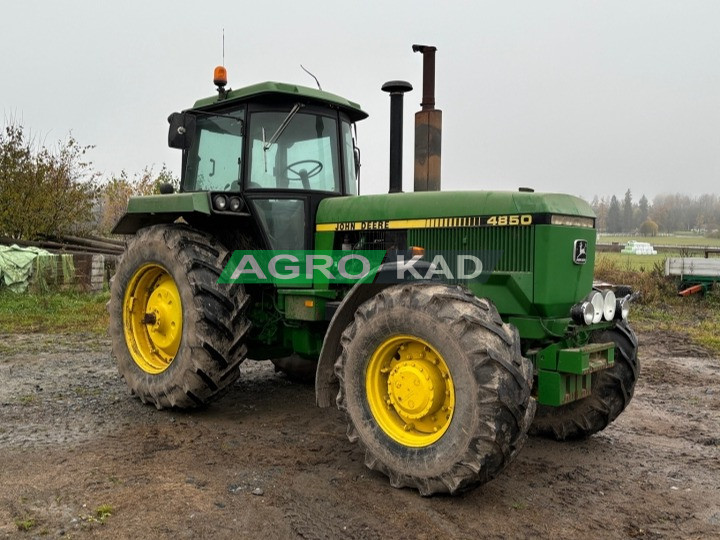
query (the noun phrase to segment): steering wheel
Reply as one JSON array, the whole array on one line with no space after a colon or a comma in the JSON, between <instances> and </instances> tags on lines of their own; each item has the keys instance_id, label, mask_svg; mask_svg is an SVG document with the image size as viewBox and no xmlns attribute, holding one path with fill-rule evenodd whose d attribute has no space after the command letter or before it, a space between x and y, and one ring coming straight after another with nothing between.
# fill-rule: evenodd
<instances>
[{"instance_id":1,"label":"steering wheel","mask_svg":"<svg viewBox=\"0 0 720 540\"><path fill-rule=\"evenodd\" d=\"M304 171L308 178L312 178L321 172L323 168L323 164L320 161L308 159L306 160L302 160L289 164L286 168L286 170L295 174L299 177L297 178L288 178L291 180L299 180L303 176L302 172ZM304 169L299 170L295 170L294 167L307 163L308 164L314 164L314 167L308 171Z\"/></svg>"},{"instance_id":2,"label":"steering wheel","mask_svg":"<svg viewBox=\"0 0 720 540\"><path fill-rule=\"evenodd\" d=\"M298 178L292 178L288 177L288 180L292 180L295 181L300 180L304 181L317 175L322 171L323 165L320 161L308 159L306 160L302 160L289 164L286 168L287 171L295 174ZM305 164L309 164L314 165L309 171L305 169L296 170L295 167Z\"/></svg>"}]
</instances>

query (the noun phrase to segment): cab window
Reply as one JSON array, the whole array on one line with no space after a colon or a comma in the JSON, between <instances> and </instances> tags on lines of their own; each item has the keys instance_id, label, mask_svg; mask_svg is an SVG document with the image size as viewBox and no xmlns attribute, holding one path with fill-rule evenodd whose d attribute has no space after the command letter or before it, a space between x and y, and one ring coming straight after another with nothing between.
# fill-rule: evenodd
<instances>
[{"instance_id":1,"label":"cab window","mask_svg":"<svg viewBox=\"0 0 720 540\"><path fill-rule=\"evenodd\" d=\"M244 111L236 111L230 116L198 116L196 130L192 145L188 151L183 186L183 191L239 191L242 168L243 138L243 123Z\"/></svg>"},{"instance_id":2,"label":"cab window","mask_svg":"<svg viewBox=\"0 0 720 540\"><path fill-rule=\"evenodd\" d=\"M303 199L291 199L264 198L251 200L262 227L266 234L271 249L278 250L287 249L292 250L305 249L305 207Z\"/></svg>"},{"instance_id":3,"label":"cab window","mask_svg":"<svg viewBox=\"0 0 720 540\"><path fill-rule=\"evenodd\" d=\"M349 195L357 195L357 178L355 156L355 142L352 133L351 125L347 122L343 121L341 124L342 132L342 144L343 158L345 170L345 193Z\"/></svg>"},{"instance_id":4,"label":"cab window","mask_svg":"<svg viewBox=\"0 0 720 540\"><path fill-rule=\"evenodd\" d=\"M251 114L248 135L250 139L250 170L246 189L295 189L334 192L341 192L340 180L341 176L338 157L337 120L323 115L289 111L258 112Z\"/></svg>"}]
</instances>

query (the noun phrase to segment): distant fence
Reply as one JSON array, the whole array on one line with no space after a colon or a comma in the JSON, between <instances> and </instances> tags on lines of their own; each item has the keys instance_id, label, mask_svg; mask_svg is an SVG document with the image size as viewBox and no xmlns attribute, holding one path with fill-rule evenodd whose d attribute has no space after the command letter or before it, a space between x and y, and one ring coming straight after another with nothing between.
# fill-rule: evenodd
<instances>
[{"instance_id":1,"label":"distant fence","mask_svg":"<svg viewBox=\"0 0 720 540\"><path fill-rule=\"evenodd\" d=\"M0 245L11 245L15 244L21 247L35 247L44 249L53 253L62 254L88 254L121 255L125 248L125 242L121 240L111 239L96 237L83 238L71 236L57 237L55 236L36 241L20 240L0 236Z\"/></svg>"},{"instance_id":2,"label":"distant fence","mask_svg":"<svg viewBox=\"0 0 720 540\"><path fill-rule=\"evenodd\" d=\"M29 289L34 292L42 292L50 290L67 289L94 292L101 292L116 268L116 257L100 254L52 254L48 256L40 256L35 259L34 269L29 281Z\"/></svg>"},{"instance_id":3,"label":"distant fence","mask_svg":"<svg viewBox=\"0 0 720 540\"><path fill-rule=\"evenodd\" d=\"M652 244L652 247L659 253L682 253L702 255L702 256L707 257L711 254L720 254L720 249L703 246L671 245L664 245ZM621 252L626 242L613 242L611 243L600 243L596 244L596 251L601 252Z\"/></svg>"}]
</instances>

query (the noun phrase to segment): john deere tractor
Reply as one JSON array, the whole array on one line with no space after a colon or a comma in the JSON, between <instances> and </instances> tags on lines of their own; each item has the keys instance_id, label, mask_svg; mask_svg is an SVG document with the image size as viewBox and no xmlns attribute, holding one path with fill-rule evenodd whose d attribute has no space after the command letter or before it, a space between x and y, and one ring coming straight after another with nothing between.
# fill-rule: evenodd
<instances>
[{"instance_id":1,"label":"john deere tractor","mask_svg":"<svg viewBox=\"0 0 720 540\"><path fill-rule=\"evenodd\" d=\"M182 174L179 191L163 185L159 195L132 198L113 232L133 236L114 276L110 301L112 346L120 373L135 396L159 409L201 407L226 393L239 378L243 360L269 360L292 377L313 371L318 406L337 406L347 417L349 439L364 448L366 466L386 474L392 486L416 488L423 495L458 492L491 480L510 463L530 433L562 440L584 438L607 427L629 404L638 375L637 340L627 323L629 291L592 287L596 235L594 214L586 202L570 195L515 191L439 191L440 120L427 70L422 110L416 118L416 192L401 192L402 96L411 85L395 80L382 87L391 94L391 165L389 194L358 195L360 156L355 134L356 124L368 116L357 104L327 91L271 81L233 90L227 89L224 67L215 69L217 93L170 117L169 145L182 151ZM355 283L336 283L321 273L304 283L277 282L257 283L220 279L236 251L360 252L364 250L406 254L407 258L382 257L369 275ZM431 252L493 253L495 257L483 279L448 278L428 257ZM435 279L395 279L414 263L412 274ZM432 61L435 48L415 47Z\"/></svg>"}]
</instances>

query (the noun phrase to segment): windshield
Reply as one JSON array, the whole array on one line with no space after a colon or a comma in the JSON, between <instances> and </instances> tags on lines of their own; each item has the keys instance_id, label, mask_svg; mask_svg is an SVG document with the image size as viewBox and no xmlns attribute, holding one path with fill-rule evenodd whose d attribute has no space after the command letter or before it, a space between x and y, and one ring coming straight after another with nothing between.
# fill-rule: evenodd
<instances>
[{"instance_id":1,"label":"windshield","mask_svg":"<svg viewBox=\"0 0 720 540\"><path fill-rule=\"evenodd\" d=\"M183 191L239 191L241 187L240 181L241 177L242 165L244 110L240 110L221 116L197 116L197 126L192 146L188 149L186 168L183 183Z\"/></svg>"},{"instance_id":2,"label":"windshield","mask_svg":"<svg viewBox=\"0 0 720 540\"><path fill-rule=\"evenodd\" d=\"M252 189L297 189L340 192L341 175L338 156L339 151L337 121L330 117L300 111L293 114L289 110L274 112L257 112L251 114L248 135L250 139L250 171L247 188Z\"/></svg>"}]
</instances>

